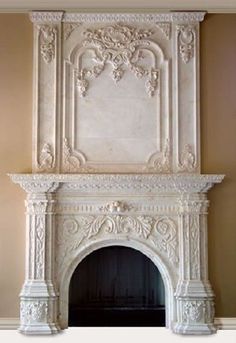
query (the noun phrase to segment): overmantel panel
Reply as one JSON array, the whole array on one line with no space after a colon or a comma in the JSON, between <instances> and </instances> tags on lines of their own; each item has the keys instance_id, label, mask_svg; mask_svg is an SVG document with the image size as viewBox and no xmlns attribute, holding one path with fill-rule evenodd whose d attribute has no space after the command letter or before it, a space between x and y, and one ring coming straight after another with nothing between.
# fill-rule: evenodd
<instances>
[{"instance_id":1,"label":"overmantel panel","mask_svg":"<svg viewBox=\"0 0 236 343\"><path fill-rule=\"evenodd\" d=\"M199 23L204 17L204 12L177 12L148 14L126 13L93 13L31 12L31 18L36 30L35 47L35 59L34 140L33 172L96 173L116 172L161 173L200 173L198 89L198 41Z\"/></svg>"}]
</instances>

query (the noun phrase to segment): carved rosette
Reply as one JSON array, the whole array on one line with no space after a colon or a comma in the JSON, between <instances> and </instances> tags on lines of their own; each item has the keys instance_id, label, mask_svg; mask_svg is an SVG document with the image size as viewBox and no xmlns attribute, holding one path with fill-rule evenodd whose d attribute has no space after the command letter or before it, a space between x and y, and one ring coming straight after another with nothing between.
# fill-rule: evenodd
<instances>
[{"instance_id":1,"label":"carved rosette","mask_svg":"<svg viewBox=\"0 0 236 343\"><path fill-rule=\"evenodd\" d=\"M56 40L57 36L57 28L53 25L41 25L38 27L39 31L40 51L42 57L45 63L50 63L55 57Z\"/></svg>"},{"instance_id":2,"label":"carved rosette","mask_svg":"<svg viewBox=\"0 0 236 343\"><path fill-rule=\"evenodd\" d=\"M178 253L178 239L176 225L173 219L165 217L157 218L143 215L137 216L118 214L102 215L87 215L81 216L77 215L71 216L58 217L58 235L57 239L58 251L58 268L60 269L64 267L67 260L71 258L72 251L75 252L79 249L82 244L88 244L85 242L97 237L101 238L101 236L108 237L110 235L130 237L135 239L148 240L153 244L157 251L165 257L171 263L175 266L178 265L179 260ZM119 204L114 208L117 212ZM108 211L111 212L109 205Z\"/></svg>"},{"instance_id":3,"label":"carved rosette","mask_svg":"<svg viewBox=\"0 0 236 343\"><path fill-rule=\"evenodd\" d=\"M85 48L92 49L94 56L93 60L96 64L90 68L81 68L76 71L77 78L76 82L79 93L81 97L85 97L89 87L89 79L93 79L98 77L102 73L107 63L112 66L111 77L115 83L118 83L122 78L127 69L133 73L138 79L146 77L145 88L149 97L153 97L156 91L159 91L159 87L160 71L154 66L145 66L139 62L144 56L145 48L149 47L151 43L149 39L153 34L152 30L142 29L121 24L116 24L96 29L88 29L83 32L85 39L82 43Z\"/></svg>"},{"instance_id":4,"label":"carved rosette","mask_svg":"<svg viewBox=\"0 0 236 343\"><path fill-rule=\"evenodd\" d=\"M186 64L194 57L194 53L195 35L196 35L195 28L193 25L178 25L177 28L178 35L179 49L179 53L183 62Z\"/></svg>"}]
</instances>

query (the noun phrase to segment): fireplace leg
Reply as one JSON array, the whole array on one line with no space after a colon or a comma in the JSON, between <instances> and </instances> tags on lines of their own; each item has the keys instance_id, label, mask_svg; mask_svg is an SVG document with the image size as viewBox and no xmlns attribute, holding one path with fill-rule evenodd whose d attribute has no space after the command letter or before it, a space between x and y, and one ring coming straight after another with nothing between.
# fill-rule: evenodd
<instances>
[{"instance_id":1,"label":"fireplace leg","mask_svg":"<svg viewBox=\"0 0 236 343\"><path fill-rule=\"evenodd\" d=\"M24 285L20 296L21 302L20 310L21 322L19 329L19 332L29 335L48 334L52 334L57 333L61 330L58 323L58 298L55 294L51 286L46 285L46 283L42 282L31 282Z\"/></svg>"}]
</instances>

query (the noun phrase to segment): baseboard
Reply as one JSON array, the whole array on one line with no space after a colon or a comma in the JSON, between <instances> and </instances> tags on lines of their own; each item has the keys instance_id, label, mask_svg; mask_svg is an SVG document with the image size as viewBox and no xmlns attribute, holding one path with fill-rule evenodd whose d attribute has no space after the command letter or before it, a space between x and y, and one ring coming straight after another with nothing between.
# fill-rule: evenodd
<instances>
[{"instance_id":1,"label":"baseboard","mask_svg":"<svg viewBox=\"0 0 236 343\"><path fill-rule=\"evenodd\" d=\"M215 318L215 325L216 325L218 329L227 330L236 330L236 317L218 317L220 318Z\"/></svg>"},{"instance_id":2,"label":"baseboard","mask_svg":"<svg viewBox=\"0 0 236 343\"><path fill-rule=\"evenodd\" d=\"M19 322L20 324L19 318L0 318L0 330L14 330L18 328L19 326Z\"/></svg>"},{"instance_id":3,"label":"baseboard","mask_svg":"<svg viewBox=\"0 0 236 343\"><path fill-rule=\"evenodd\" d=\"M236 330L236 317L217 317L219 318L215 318L215 324L219 330ZM19 326L20 321L19 320L18 318L0 318L0 330L16 330Z\"/></svg>"}]
</instances>

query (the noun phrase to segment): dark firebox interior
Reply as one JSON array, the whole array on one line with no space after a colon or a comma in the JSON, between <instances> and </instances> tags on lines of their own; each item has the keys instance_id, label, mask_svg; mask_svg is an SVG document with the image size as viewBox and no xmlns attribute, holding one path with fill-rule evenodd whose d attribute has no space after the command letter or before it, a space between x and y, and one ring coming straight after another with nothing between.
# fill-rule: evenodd
<instances>
[{"instance_id":1,"label":"dark firebox interior","mask_svg":"<svg viewBox=\"0 0 236 343\"><path fill-rule=\"evenodd\" d=\"M149 326L165 326L165 293L163 281L159 271L150 259L140 252L134 249L118 246L112 246L97 250L89 255L78 265L71 278L69 294L69 326L75 326L79 327L88 326L126 327L140 326L144 327Z\"/></svg>"}]
</instances>

